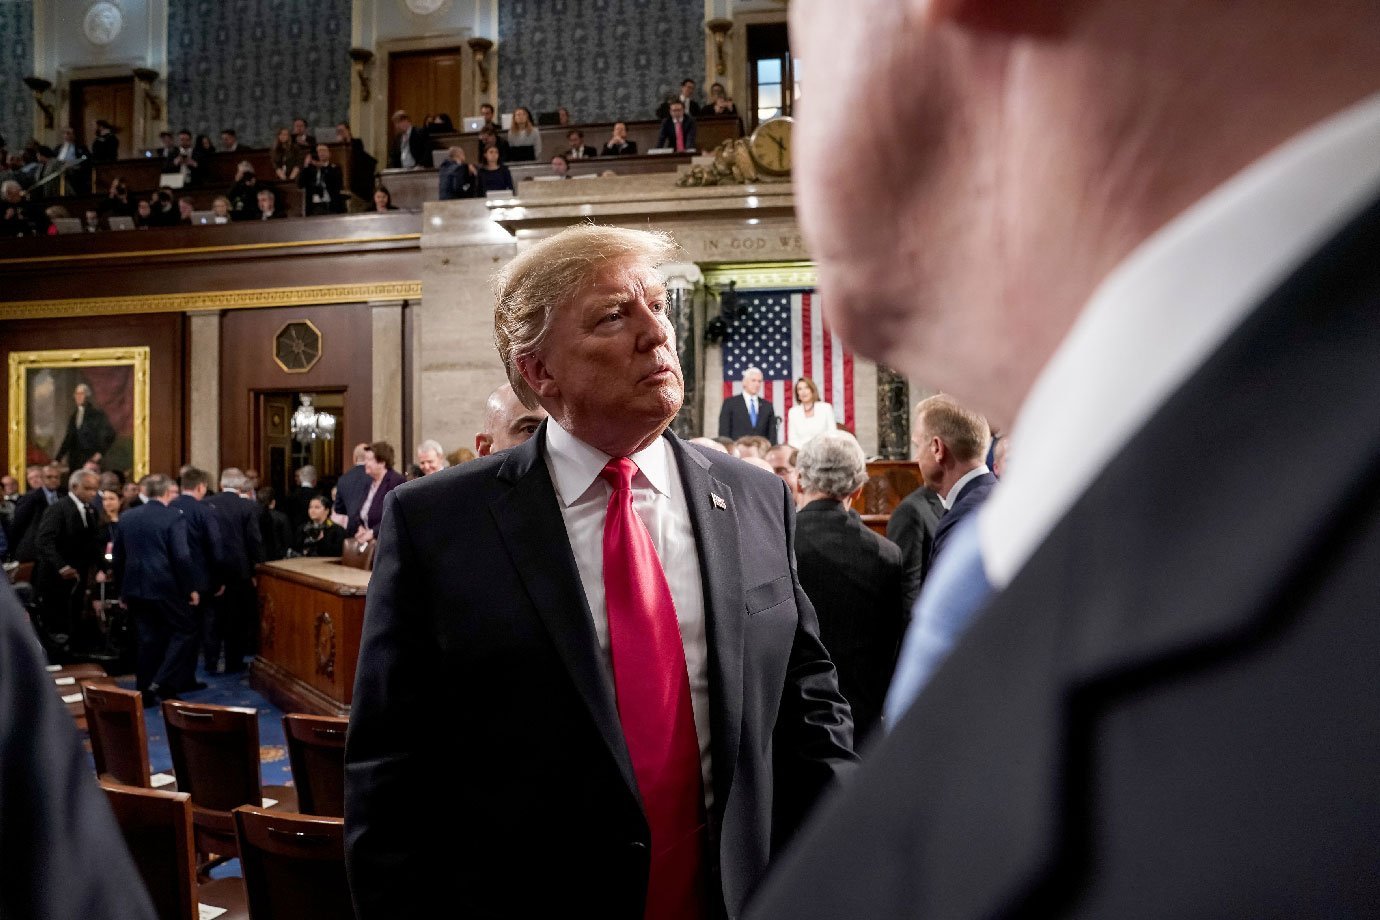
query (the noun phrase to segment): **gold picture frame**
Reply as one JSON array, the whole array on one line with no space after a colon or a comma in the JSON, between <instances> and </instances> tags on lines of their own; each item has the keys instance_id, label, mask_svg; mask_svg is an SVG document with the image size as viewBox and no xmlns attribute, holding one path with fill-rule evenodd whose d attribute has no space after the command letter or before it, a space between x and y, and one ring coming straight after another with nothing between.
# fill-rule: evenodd
<instances>
[{"instance_id":1,"label":"gold picture frame","mask_svg":"<svg viewBox=\"0 0 1380 920\"><path fill-rule=\"evenodd\" d=\"M33 436L36 417L43 414L47 428L52 429L55 419L67 420L66 393L58 393L53 382L77 376L53 372L126 368L130 368L127 392L122 392L119 406L101 406L98 396L93 396L93 405L103 410L116 409L119 421L115 429L122 448L127 426L131 461L129 470L136 481L149 473L149 382L150 348L146 346L12 352L9 356L8 466L10 474L23 483L24 469L30 458L30 441ZM45 400L53 401L43 413L30 412L30 382L34 375L46 372L46 379L41 382ZM49 429L47 439L54 437Z\"/></svg>"}]
</instances>

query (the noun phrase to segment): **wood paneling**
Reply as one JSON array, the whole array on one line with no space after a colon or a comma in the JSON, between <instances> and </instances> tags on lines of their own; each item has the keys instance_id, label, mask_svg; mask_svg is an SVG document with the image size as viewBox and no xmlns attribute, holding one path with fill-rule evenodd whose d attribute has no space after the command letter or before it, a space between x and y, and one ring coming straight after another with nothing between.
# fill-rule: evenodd
<instances>
[{"instance_id":1,"label":"wood paneling","mask_svg":"<svg viewBox=\"0 0 1380 920\"><path fill-rule=\"evenodd\" d=\"M421 128L426 114L446 113L457 126L462 108L461 83L462 59L459 47L422 51L393 53L389 59L389 114L401 109L409 113L416 127ZM394 133L390 122L385 136L392 138Z\"/></svg>"},{"instance_id":2,"label":"wood paneling","mask_svg":"<svg viewBox=\"0 0 1380 920\"><path fill-rule=\"evenodd\" d=\"M116 127L120 157L131 157L135 153L132 142L134 110L134 83L132 77L112 79L74 82L71 87L71 122L78 130L80 140L89 147L96 136L96 120L104 120Z\"/></svg>"},{"instance_id":3,"label":"wood paneling","mask_svg":"<svg viewBox=\"0 0 1380 920\"><path fill-rule=\"evenodd\" d=\"M148 346L150 350L150 472L176 473L185 455L183 416L185 404L183 382L185 317L181 314L160 314L0 322L0 366L8 367L9 354L13 351L131 346ZM0 378L0 405L8 405L8 372ZM8 429L0 433L0 457L8 454Z\"/></svg>"},{"instance_id":4,"label":"wood paneling","mask_svg":"<svg viewBox=\"0 0 1380 920\"><path fill-rule=\"evenodd\" d=\"M344 391L343 419L336 436L346 445L371 440L372 406L372 327L371 308L365 304L243 310L225 313L221 322L221 463L226 466L256 466L261 462L253 432L257 400L262 392L311 392L316 389ZM273 359L273 338L286 323L309 319L322 333L322 357L307 373L285 373Z\"/></svg>"}]
</instances>

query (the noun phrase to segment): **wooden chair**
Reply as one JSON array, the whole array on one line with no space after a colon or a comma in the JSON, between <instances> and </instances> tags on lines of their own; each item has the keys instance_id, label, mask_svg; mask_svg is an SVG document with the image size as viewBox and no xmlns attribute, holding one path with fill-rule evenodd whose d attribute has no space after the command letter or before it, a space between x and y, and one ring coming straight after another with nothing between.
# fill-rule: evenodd
<instances>
[{"instance_id":1,"label":"wooden chair","mask_svg":"<svg viewBox=\"0 0 1380 920\"><path fill-rule=\"evenodd\" d=\"M290 786L261 786L257 710L164 700L162 706L174 768L180 787L191 796L194 833L198 853L238 856L233 809L242 805L258 806L269 800L283 811L297 812L297 796Z\"/></svg>"},{"instance_id":2,"label":"wooden chair","mask_svg":"<svg viewBox=\"0 0 1380 920\"><path fill-rule=\"evenodd\" d=\"M143 880L160 920L198 920L198 903L227 910L218 920L241 920L249 916L242 878L228 878L197 884L191 806L187 793L134 788L103 780L101 784L108 798L136 866Z\"/></svg>"},{"instance_id":3,"label":"wooden chair","mask_svg":"<svg viewBox=\"0 0 1380 920\"><path fill-rule=\"evenodd\" d=\"M300 813L343 818L344 810L344 753L348 720L344 718L293 713L283 715L283 724Z\"/></svg>"},{"instance_id":4,"label":"wooden chair","mask_svg":"<svg viewBox=\"0 0 1380 920\"><path fill-rule=\"evenodd\" d=\"M345 872L343 818L297 815L243 805L234 810L243 875L252 917L256 920L351 920L354 916Z\"/></svg>"},{"instance_id":5,"label":"wooden chair","mask_svg":"<svg viewBox=\"0 0 1380 920\"><path fill-rule=\"evenodd\" d=\"M114 686L87 682L82 684L83 702L97 773L101 779L141 788L160 788L173 786L175 779L170 773L151 774L148 752L147 733L140 692Z\"/></svg>"},{"instance_id":6,"label":"wooden chair","mask_svg":"<svg viewBox=\"0 0 1380 920\"><path fill-rule=\"evenodd\" d=\"M54 683L55 689L80 731L88 729L87 718L83 697L83 687L89 683L113 686L115 682L106 675L105 669L98 664L88 663L79 663L59 666L55 665L48 666L47 670Z\"/></svg>"}]
</instances>

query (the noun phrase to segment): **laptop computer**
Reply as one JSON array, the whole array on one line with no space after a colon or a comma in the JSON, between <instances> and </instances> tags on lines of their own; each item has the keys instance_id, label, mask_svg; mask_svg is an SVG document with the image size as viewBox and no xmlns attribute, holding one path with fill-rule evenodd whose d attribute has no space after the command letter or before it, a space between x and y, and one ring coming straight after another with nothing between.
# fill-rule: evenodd
<instances>
[{"instance_id":1,"label":"laptop computer","mask_svg":"<svg viewBox=\"0 0 1380 920\"><path fill-rule=\"evenodd\" d=\"M193 225L214 225L222 223L229 223L228 218L218 218L212 210L194 211L191 216L191 221Z\"/></svg>"},{"instance_id":2,"label":"laptop computer","mask_svg":"<svg viewBox=\"0 0 1380 920\"><path fill-rule=\"evenodd\" d=\"M62 234L81 233L85 231L81 219L68 217L66 218L55 218L52 222L58 234Z\"/></svg>"},{"instance_id":3,"label":"laptop computer","mask_svg":"<svg viewBox=\"0 0 1380 920\"><path fill-rule=\"evenodd\" d=\"M112 216L108 218L107 223L110 230L135 230L135 222L133 218L125 216Z\"/></svg>"},{"instance_id":4,"label":"laptop computer","mask_svg":"<svg viewBox=\"0 0 1380 920\"><path fill-rule=\"evenodd\" d=\"M484 120L482 116L468 116L463 118L461 127L462 133L472 134L477 133L484 127Z\"/></svg>"}]
</instances>

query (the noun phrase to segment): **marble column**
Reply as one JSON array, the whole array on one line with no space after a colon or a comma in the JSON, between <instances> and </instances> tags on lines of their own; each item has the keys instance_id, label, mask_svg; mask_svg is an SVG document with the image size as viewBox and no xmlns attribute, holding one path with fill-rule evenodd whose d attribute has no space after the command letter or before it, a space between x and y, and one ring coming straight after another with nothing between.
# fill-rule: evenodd
<instances>
[{"instance_id":1,"label":"marble column","mask_svg":"<svg viewBox=\"0 0 1380 920\"><path fill-rule=\"evenodd\" d=\"M701 350L694 317L695 286L703 278L700 269L693 263L672 263L661 266L661 271L666 279L668 312L675 330L678 354L685 384L685 398L681 409L672 423L672 430L682 438L691 438L699 435L702 427L703 401Z\"/></svg>"},{"instance_id":2,"label":"marble column","mask_svg":"<svg viewBox=\"0 0 1380 920\"><path fill-rule=\"evenodd\" d=\"M403 301L371 302L372 326L372 412L370 441L385 440L396 448L398 468L405 469L412 456L412 445L403 444Z\"/></svg>"},{"instance_id":3,"label":"marble column","mask_svg":"<svg viewBox=\"0 0 1380 920\"><path fill-rule=\"evenodd\" d=\"M189 403L187 409L188 431L188 461L217 478L219 468L221 335L220 330L221 316L219 312L197 312L188 315L189 337Z\"/></svg>"},{"instance_id":4,"label":"marble column","mask_svg":"<svg viewBox=\"0 0 1380 920\"><path fill-rule=\"evenodd\" d=\"M904 460L910 458L910 422L909 385L903 376L879 363L876 367L877 379L877 434L878 454L881 458L891 460Z\"/></svg>"}]
</instances>

